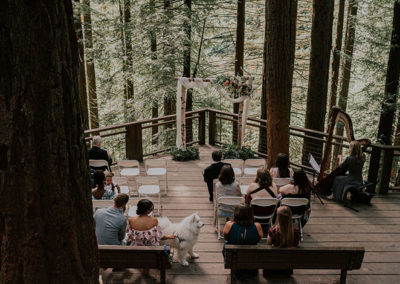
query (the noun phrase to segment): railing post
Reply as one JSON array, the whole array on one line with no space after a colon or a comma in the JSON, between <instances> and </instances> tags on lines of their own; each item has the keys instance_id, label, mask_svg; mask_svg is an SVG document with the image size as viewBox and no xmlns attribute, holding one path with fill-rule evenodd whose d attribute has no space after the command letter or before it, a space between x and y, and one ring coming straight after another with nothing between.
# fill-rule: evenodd
<instances>
[{"instance_id":1,"label":"railing post","mask_svg":"<svg viewBox=\"0 0 400 284\"><path fill-rule=\"evenodd\" d=\"M134 160L143 161L143 157L142 136L142 125L139 123L127 126L126 141L126 158L132 160Z\"/></svg>"},{"instance_id":2,"label":"railing post","mask_svg":"<svg viewBox=\"0 0 400 284\"><path fill-rule=\"evenodd\" d=\"M209 144L211 145L215 145L216 137L216 113L210 110L209 113Z\"/></svg>"},{"instance_id":3,"label":"railing post","mask_svg":"<svg viewBox=\"0 0 400 284\"><path fill-rule=\"evenodd\" d=\"M380 182L379 193L382 194L387 194L388 192L391 174L393 161L394 149L392 148L388 148L384 150L384 154L383 159L381 177Z\"/></svg>"},{"instance_id":4,"label":"railing post","mask_svg":"<svg viewBox=\"0 0 400 284\"><path fill-rule=\"evenodd\" d=\"M199 122L198 127L199 143L200 145L204 145L205 143L205 129L206 125L205 118L205 111L201 111L200 113L199 111Z\"/></svg>"},{"instance_id":5,"label":"railing post","mask_svg":"<svg viewBox=\"0 0 400 284\"><path fill-rule=\"evenodd\" d=\"M376 146L372 146L372 150L370 160L368 174L368 181L374 183L366 190L371 193L375 193L379 170L381 153L381 149L380 148Z\"/></svg>"}]
</instances>

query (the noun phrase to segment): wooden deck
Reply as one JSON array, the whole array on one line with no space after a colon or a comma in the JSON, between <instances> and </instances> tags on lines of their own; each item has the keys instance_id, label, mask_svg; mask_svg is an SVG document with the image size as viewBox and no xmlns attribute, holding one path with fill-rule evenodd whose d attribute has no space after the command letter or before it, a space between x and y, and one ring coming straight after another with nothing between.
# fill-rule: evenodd
<instances>
[{"instance_id":1,"label":"wooden deck","mask_svg":"<svg viewBox=\"0 0 400 284\"><path fill-rule=\"evenodd\" d=\"M305 247L360 246L365 247L366 252L363 264L360 270L352 271L348 273L347 283L400 283L400 193L389 193L389 196L377 196L373 198L371 207L365 206L358 206L359 212L353 211L331 201L321 205L317 199L313 199L311 219L304 229L304 240L300 245ZM177 221L194 212L198 212L202 220L206 224L203 228L195 249L200 255L200 259L192 260L189 267L182 267L178 262L174 262L171 269L167 271L167 283L229 283L230 270L224 270L222 251L223 240L218 241L212 225L212 205L208 200L208 192L201 173L203 169L211 163L211 153L214 148L210 146L201 146L200 151L200 160L187 162L173 162L170 157L164 157L168 160L168 196L163 198L163 207L160 215L169 217L173 221ZM295 270L293 276L288 279L265 279L261 272L258 278L252 279L250 283L336 283L340 277L340 270ZM155 283L159 281L158 271L150 271L150 275L146 276L141 274L139 270L126 270L115 272L108 269L103 272L103 283Z\"/></svg>"}]
</instances>

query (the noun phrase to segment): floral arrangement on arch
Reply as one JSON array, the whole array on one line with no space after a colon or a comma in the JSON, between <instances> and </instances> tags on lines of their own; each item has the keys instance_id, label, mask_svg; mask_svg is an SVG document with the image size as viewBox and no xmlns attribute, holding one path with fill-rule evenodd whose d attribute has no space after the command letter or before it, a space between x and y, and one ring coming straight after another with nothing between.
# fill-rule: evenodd
<instances>
[{"instance_id":1,"label":"floral arrangement on arch","mask_svg":"<svg viewBox=\"0 0 400 284\"><path fill-rule=\"evenodd\" d=\"M216 78L215 83L226 89L231 93L240 97L243 96L249 96L249 98L252 94L252 86L247 84L247 79L244 77L236 76L232 77L226 76L220 76Z\"/></svg>"}]
</instances>

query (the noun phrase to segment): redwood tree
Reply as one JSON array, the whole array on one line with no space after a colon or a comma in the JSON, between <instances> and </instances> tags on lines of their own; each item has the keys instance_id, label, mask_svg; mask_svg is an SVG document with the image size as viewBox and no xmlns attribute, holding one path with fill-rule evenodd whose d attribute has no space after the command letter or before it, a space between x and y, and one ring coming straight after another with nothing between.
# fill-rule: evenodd
<instances>
[{"instance_id":1,"label":"redwood tree","mask_svg":"<svg viewBox=\"0 0 400 284\"><path fill-rule=\"evenodd\" d=\"M82 21L83 25L83 30L85 41L85 58L86 62L87 84L88 87L89 101L90 119L91 129L99 128L99 120L98 107L96 87L96 82L95 69L93 55L93 45L92 28L90 6L90 0L80 0L84 4L83 9Z\"/></svg>"},{"instance_id":2,"label":"redwood tree","mask_svg":"<svg viewBox=\"0 0 400 284\"><path fill-rule=\"evenodd\" d=\"M236 34L235 57L235 76L243 76L244 52L245 28L245 0L237 0L237 23ZM238 122L233 122L233 132L232 141L235 145L239 142L237 140L238 130ZM234 113L239 113L239 104L235 103L233 106Z\"/></svg>"},{"instance_id":3,"label":"redwood tree","mask_svg":"<svg viewBox=\"0 0 400 284\"><path fill-rule=\"evenodd\" d=\"M98 252L93 221L87 156L84 141L78 84L78 48L72 14L72 4L70 0L56 1L40 0L34 1L14 0L5 2L0 10L0 107L0 209L1 277L2 283L98 283Z\"/></svg>"},{"instance_id":4,"label":"redwood tree","mask_svg":"<svg viewBox=\"0 0 400 284\"><path fill-rule=\"evenodd\" d=\"M332 30L333 20L334 0L313 0L313 14L311 38L311 48L309 74L307 102L305 122L305 128L320 131L324 131L324 127L326 111L329 70L331 45L332 43ZM310 151L319 163L322 155L322 142L317 141L305 138L303 149L303 163L308 164L308 154Z\"/></svg>"},{"instance_id":5,"label":"redwood tree","mask_svg":"<svg viewBox=\"0 0 400 284\"><path fill-rule=\"evenodd\" d=\"M267 105L268 120L267 121L267 137L268 153L267 166L271 167L275 161L278 153L284 153L289 154L289 133L290 111L290 103L293 72L294 50L295 38L296 20L297 0L270 0L266 2L266 37L266 83Z\"/></svg>"},{"instance_id":6,"label":"redwood tree","mask_svg":"<svg viewBox=\"0 0 400 284\"><path fill-rule=\"evenodd\" d=\"M348 9L347 22L345 42L344 52L345 54L342 71L342 79L340 87L340 91L338 100L338 104L340 108L344 111L346 111L351 75L352 62L354 46L356 25L357 14L358 6L358 0L350 0ZM332 168L336 168L338 165L338 161L337 157L341 150L341 146L335 145L332 157L333 161ZM344 125L337 125L336 131L336 135L342 136L344 131Z\"/></svg>"},{"instance_id":7,"label":"redwood tree","mask_svg":"<svg viewBox=\"0 0 400 284\"><path fill-rule=\"evenodd\" d=\"M339 79L339 72L341 56L340 56L342 44L343 31L344 13L345 4L346 0L340 0L338 10L338 17L336 29L336 39L335 46L333 52L332 69L331 71L332 75L330 89L330 97L328 111L334 106L336 105L337 91Z\"/></svg>"}]
</instances>

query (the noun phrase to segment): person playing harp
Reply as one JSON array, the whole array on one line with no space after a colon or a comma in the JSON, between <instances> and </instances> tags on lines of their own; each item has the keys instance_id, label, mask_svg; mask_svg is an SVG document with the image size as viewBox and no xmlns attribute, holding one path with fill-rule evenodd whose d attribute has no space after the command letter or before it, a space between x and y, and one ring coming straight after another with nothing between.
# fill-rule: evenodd
<instances>
[{"instance_id":1,"label":"person playing harp","mask_svg":"<svg viewBox=\"0 0 400 284\"><path fill-rule=\"evenodd\" d=\"M365 160L365 156L362 151L361 144L357 141L352 141L349 146L349 155L343 163L341 154L338 156L340 165L339 166L345 173L348 172L348 175L340 175L335 177L333 183L331 190L332 194L327 198L338 200L345 200L347 190L352 187L362 185L363 183L362 171Z\"/></svg>"}]
</instances>

